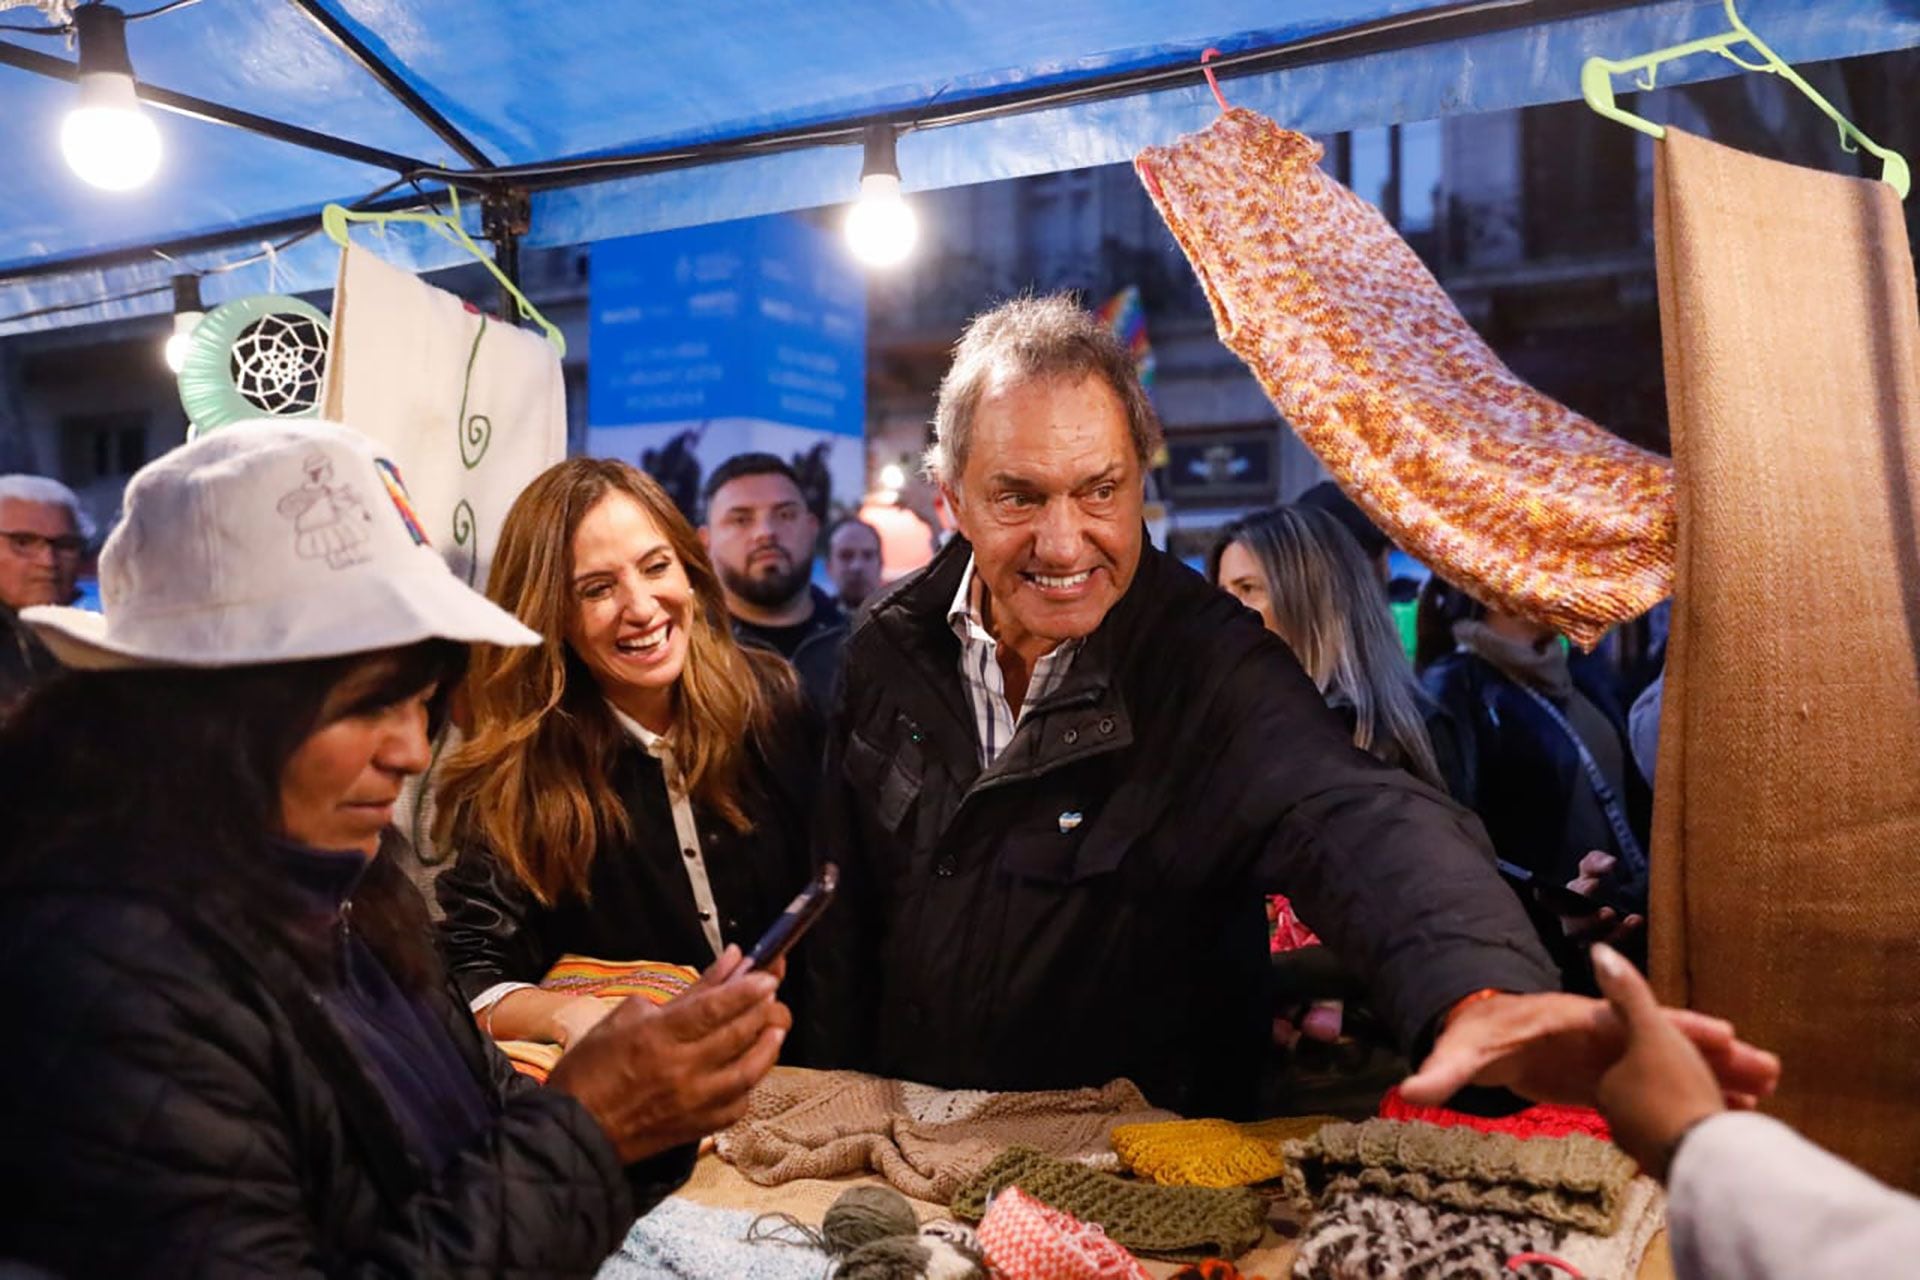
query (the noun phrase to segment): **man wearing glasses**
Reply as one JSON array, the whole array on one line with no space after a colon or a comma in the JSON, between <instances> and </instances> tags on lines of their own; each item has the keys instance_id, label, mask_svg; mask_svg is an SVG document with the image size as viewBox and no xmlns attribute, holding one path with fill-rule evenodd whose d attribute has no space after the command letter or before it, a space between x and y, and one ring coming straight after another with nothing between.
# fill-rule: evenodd
<instances>
[{"instance_id":1,"label":"man wearing glasses","mask_svg":"<svg viewBox=\"0 0 1920 1280\"><path fill-rule=\"evenodd\" d=\"M59 667L52 656L18 621L18 610L31 605L69 605L75 598L76 576L91 528L73 492L57 481L29 474L0 475L0 714Z\"/></svg>"}]
</instances>

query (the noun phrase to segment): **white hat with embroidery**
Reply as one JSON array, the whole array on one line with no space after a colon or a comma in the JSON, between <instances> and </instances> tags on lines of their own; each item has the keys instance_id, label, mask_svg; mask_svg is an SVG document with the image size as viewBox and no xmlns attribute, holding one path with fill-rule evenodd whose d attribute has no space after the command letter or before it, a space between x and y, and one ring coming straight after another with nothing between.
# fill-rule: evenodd
<instances>
[{"instance_id":1,"label":"white hat with embroidery","mask_svg":"<svg viewBox=\"0 0 1920 1280\"><path fill-rule=\"evenodd\" d=\"M160 457L140 470L126 488L123 518L102 549L99 566L104 614L66 607L32 606L19 613L64 664L81 669L258 665L378 651L432 639L519 646L539 644L540 636L456 578L426 538L397 470L365 437L343 426L311 420L265 420L229 426Z\"/></svg>"}]
</instances>

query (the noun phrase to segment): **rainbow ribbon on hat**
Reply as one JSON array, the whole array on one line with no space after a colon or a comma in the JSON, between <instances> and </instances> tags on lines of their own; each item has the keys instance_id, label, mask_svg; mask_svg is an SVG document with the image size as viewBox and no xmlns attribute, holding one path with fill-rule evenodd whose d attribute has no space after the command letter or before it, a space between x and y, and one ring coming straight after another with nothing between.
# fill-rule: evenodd
<instances>
[{"instance_id":1,"label":"rainbow ribbon on hat","mask_svg":"<svg viewBox=\"0 0 1920 1280\"><path fill-rule=\"evenodd\" d=\"M388 495L416 545L431 545L415 509L396 465L384 458L376 458L374 461Z\"/></svg>"}]
</instances>

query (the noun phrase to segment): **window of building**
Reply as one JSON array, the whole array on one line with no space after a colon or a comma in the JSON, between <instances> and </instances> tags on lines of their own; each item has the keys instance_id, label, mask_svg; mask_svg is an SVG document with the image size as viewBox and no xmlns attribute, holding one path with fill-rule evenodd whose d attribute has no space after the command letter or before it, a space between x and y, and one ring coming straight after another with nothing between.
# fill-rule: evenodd
<instances>
[{"instance_id":1,"label":"window of building","mask_svg":"<svg viewBox=\"0 0 1920 1280\"><path fill-rule=\"evenodd\" d=\"M63 478L72 485L84 486L100 480L129 477L148 461L148 430L150 414L140 411L65 416L60 422L63 445Z\"/></svg>"}]
</instances>

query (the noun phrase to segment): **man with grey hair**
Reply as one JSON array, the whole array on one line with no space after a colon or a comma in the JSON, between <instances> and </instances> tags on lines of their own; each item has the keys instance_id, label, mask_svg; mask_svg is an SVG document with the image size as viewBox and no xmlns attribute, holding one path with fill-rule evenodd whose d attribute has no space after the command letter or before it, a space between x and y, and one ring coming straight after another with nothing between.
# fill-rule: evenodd
<instances>
[{"instance_id":1,"label":"man with grey hair","mask_svg":"<svg viewBox=\"0 0 1920 1280\"><path fill-rule=\"evenodd\" d=\"M970 323L940 389L930 466L961 532L925 569L879 597L847 644L847 673L830 737L822 854L841 863L841 900L811 944L810 1059L953 1088L1043 1090L1131 1077L1157 1105L1200 1116L1248 1112L1268 1036L1264 892L1286 892L1307 922L1369 985L1374 1007L1423 1067L1405 1086L1410 1100L1438 1103L1470 1084L1508 1086L1530 1096L1585 1100L1619 1038L1601 1003L1552 992L1557 977L1518 901L1497 877L1478 821L1431 789L1360 751L1287 648L1240 605L1143 539L1143 481L1161 434L1129 359L1107 331L1069 298L1010 301ZM1771 1090L1778 1062L1735 1041L1725 1023L1673 1014L1715 1057L1728 1091L1749 1098Z\"/></svg>"},{"instance_id":2,"label":"man with grey hair","mask_svg":"<svg viewBox=\"0 0 1920 1280\"><path fill-rule=\"evenodd\" d=\"M18 610L33 605L69 605L75 597L75 582L80 561L92 528L72 491L57 481L31 474L0 475L0 713L23 696L31 687L58 670L58 662L18 620Z\"/></svg>"}]
</instances>

